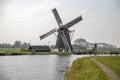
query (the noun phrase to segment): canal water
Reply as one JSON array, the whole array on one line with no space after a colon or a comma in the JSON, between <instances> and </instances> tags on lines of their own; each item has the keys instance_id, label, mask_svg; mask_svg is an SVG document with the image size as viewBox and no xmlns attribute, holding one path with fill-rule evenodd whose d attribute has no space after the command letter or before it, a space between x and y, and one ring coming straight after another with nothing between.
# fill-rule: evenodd
<instances>
[{"instance_id":1,"label":"canal water","mask_svg":"<svg viewBox=\"0 0 120 80\"><path fill-rule=\"evenodd\" d=\"M64 80L65 74L65 73L70 67L72 63L72 61L79 57L80 57L80 58L88 55L23 55L19 56L0 56L0 80Z\"/></svg>"}]
</instances>

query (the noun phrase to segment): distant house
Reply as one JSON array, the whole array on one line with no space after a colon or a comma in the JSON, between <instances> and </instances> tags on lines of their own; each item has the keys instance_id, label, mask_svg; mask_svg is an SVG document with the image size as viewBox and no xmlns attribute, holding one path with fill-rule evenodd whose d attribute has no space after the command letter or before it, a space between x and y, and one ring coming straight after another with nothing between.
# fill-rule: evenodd
<instances>
[{"instance_id":1,"label":"distant house","mask_svg":"<svg viewBox=\"0 0 120 80\"><path fill-rule=\"evenodd\" d=\"M49 47L47 46L29 46L28 51L31 52L50 52L51 51Z\"/></svg>"}]
</instances>

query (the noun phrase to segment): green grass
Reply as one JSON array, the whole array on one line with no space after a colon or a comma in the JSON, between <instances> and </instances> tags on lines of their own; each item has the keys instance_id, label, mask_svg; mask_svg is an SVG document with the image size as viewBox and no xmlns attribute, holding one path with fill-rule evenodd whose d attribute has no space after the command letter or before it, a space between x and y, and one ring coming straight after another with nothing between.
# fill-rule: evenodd
<instances>
[{"instance_id":1,"label":"green grass","mask_svg":"<svg viewBox=\"0 0 120 80\"><path fill-rule=\"evenodd\" d=\"M0 48L0 51L3 52L9 53L14 52L20 52L20 48Z\"/></svg>"},{"instance_id":2,"label":"green grass","mask_svg":"<svg viewBox=\"0 0 120 80\"><path fill-rule=\"evenodd\" d=\"M0 55L47 55L52 54L63 55L70 54L67 52L29 52L25 50L27 49L24 50L20 48L0 48Z\"/></svg>"},{"instance_id":3,"label":"green grass","mask_svg":"<svg viewBox=\"0 0 120 80\"><path fill-rule=\"evenodd\" d=\"M0 55L16 55L20 54L18 55L23 54L19 52L21 52L20 49L21 48L0 48Z\"/></svg>"},{"instance_id":4,"label":"green grass","mask_svg":"<svg viewBox=\"0 0 120 80\"><path fill-rule=\"evenodd\" d=\"M96 57L96 61L97 60L102 63L108 67L120 78L120 56L103 56L105 57L100 56L102 57Z\"/></svg>"},{"instance_id":5,"label":"green grass","mask_svg":"<svg viewBox=\"0 0 120 80\"><path fill-rule=\"evenodd\" d=\"M25 55L29 55L32 54L41 55L46 54L44 55L48 54L52 54L63 55L70 54L67 52L38 52L32 53L27 51L27 49L21 48L0 48L0 55L23 55L21 54ZM99 54L116 54L116 55L120 54L120 50L112 51L104 50L100 50L96 53ZM80 52L85 54L89 54L90 50L84 49L76 49L75 52Z\"/></svg>"},{"instance_id":6,"label":"green grass","mask_svg":"<svg viewBox=\"0 0 120 80\"><path fill-rule=\"evenodd\" d=\"M98 67L95 63L90 60L90 58L79 58L75 60L72 65L69 71L67 71L66 76L66 80L113 80L111 78L106 75L106 73L105 73L101 70L102 69Z\"/></svg>"},{"instance_id":7,"label":"green grass","mask_svg":"<svg viewBox=\"0 0 120 80\"><path fill-rule=\"evenodd\" d=\"M76 52L80 52L85 54L89 54L91 51L92 50L84 49L77 49L73 50ZM112 52L109 50L97 50L97 54L110 54ZM113 52L114 52L114 51L113 50Z\"/></svg>"},{"instance_id":8,"label":"green grass","mask_svg":"<svg viewBox=\"0 0 120 80\"><path fill-rule=\"evenodd\" d=\"M100 49L102 50L97 50L96 54L112 54L110 55L115 54L117 55L120 54L120 49L112 50L106 50L108 49L104 50L106 49ZM91 50L85 49L74 49L75 52L78 52L86 54L90 54Z\"/></svg>"}]
</instances>

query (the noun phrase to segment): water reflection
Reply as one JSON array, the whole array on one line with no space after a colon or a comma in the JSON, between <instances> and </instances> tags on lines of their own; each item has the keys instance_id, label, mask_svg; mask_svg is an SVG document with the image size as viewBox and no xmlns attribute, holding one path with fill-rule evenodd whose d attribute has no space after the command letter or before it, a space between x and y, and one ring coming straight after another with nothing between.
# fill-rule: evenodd
<instances>
[{"instance_id":1,"label":"water reflection","mask_svg":"<svg viewBox=\"0 0 120 80\"><path fill-rule=\"evenodd\" d=\"M70 60L71 62L70 57L72 56L68 55L58 55L56 56L55 69L55 74L54 72L55 75L54 80L64 80L64 77L66 72L70 66Z\"/></svg>"}]
</instances>

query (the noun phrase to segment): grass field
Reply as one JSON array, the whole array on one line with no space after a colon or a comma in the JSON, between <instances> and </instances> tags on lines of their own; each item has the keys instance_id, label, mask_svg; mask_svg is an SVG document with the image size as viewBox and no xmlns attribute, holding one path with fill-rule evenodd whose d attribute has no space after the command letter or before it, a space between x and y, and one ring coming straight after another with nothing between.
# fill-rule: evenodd
<instances>
[{"instance_id":1,"label":"grass field","mask_svg":"<svg viewBox=\"0 0 120 80\"><path fill-rule=\"evenodd\" d=\"M96 57L96 61L97 60L102 63L108 67L120 78L120 56L106 56L102 57Z\"/></svg>"},{"instance_id":2,"label":"grass field","mask_svg":"<svg viewBox=\"0 0 120 80\"><path fill-rule=\"evenodd\" d=\"M32 53L30 52L23 52L22 53L21 48L0 48L0 55L30 55Z\"/></svg>"},{"instance_id":3,"label":"grass field","mask_svg":"<svg viewBox=\"0 0 120 80\"><path fill-rule=\"evenodd\" d=\"M102 50L97 50L96 54L116 54L116 55L120 54L120 50L119 49L117 50L118 49L114 50L106 50L102 49L104 50L100 49ZM78 52L86 54L90 54L91 50L85 49L74 49L75 52ZM94 53L93 52L93 54L94 54Z\"/></svg>"},{"instance_id":4,"label":"grass field","mask_svg":"<svg viewBox=\"0 0 120 80\"><path fill-rule=\"evenodd\" d=\"M22 51L21 48L0 48L0 55L46 55L51 54L64 55L68 54L68 52L34 52Z\"/></svg>"},{"instance_id":5,"label":"grass field","mask_svg":"<svg viewBox=\"0 0 120 80\"><path fill-rule=\"evenodd\" d=\"M21 48L0 48L0 55L28 55L32 53L29 52L21 52Z\"/></svg>"},{"instance_id":6,"label":"grass field","mask_svg":"<svg viewBox=\"0 0 120 80\"><path fill-rule=\"evenodd\" d=\"M0 51L3 52L9 53L14 52L20 52L20 48L0 48Z\"/></svg>"},{"instance_id":7,"label":"grass field","mask_svg":"<svg viewBox=\"0 0 120 80\"><path fill-rule=\"evenodd\" d=\"M90 60L90 58L79 58L75 60L72 65L70 69L66 74L66 80L113 80L105 74L101 69L101 68L98 67L95 63Z\"/></svg>"},{"instance_id":8,"label":"grass field","mask_svg":"<svg viewBox=\"0 0 120 80\"><path fill-rule=\"evenodd\" d=\"M24 55L29 55L33 53L27 51L26 49L20 48L0 48L0 55L20 55L24 54L22 55L26 54ZM61 55L68 54L68 52L36 52L32 54L34 54L38 55L36 54L40 55L41 53L41 55L46 54L56 54ZM120 53L119 49L118 51L114 51L110 52L111 51L106 51L102 50L104 51L100 50L102 51L98 51L97 54L116 54L116 55L120 54ZM85 54L90 54L90 50L82 49L78 50L75 50L75 52L79 52ZM23 50L22 51L22 49L23 49Z\"/></svg>"}]
</instances>

